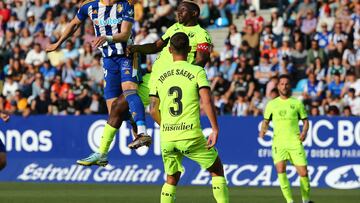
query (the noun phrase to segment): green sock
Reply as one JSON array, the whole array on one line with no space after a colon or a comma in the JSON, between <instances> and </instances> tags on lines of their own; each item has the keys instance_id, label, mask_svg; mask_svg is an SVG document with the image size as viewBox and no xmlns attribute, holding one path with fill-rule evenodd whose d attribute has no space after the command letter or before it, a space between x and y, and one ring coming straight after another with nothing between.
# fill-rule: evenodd
<instances>
[{"instance_id":1,"label":"green sock","mask_svg":"<svg viewBox=\"0 0 360 203\"><path fill-rule=\"evenodd\" d=\"M162 188L161 193L161 203L173 203L175 202L176 186L165 183Z\"/></svg>"},{"instance_id":2,"label":"green sock","mask_svg":"<svg viewBox=\"0 0 360 203\"><path fill-rule=\"evenodd\" d=\"M224 177L222 176L214 176L216 177L212 177L212 181L213 195L217 203L229 203L229 193L226 181Z\"/></svg>"},{"instance_id":3,"label":"green sock","mask_svg":"<svg viewBox=\"0 0 360 203\"><path fill-rule=\"evenodd\" d=\"M284 197L288 203L291 202L293 202L292 193L289 181L287 177L286 173L278 173L278 178L282 192Z\"/></svg>"},{"instance_id":4,"label":"green sock","mask_svg":"<svg viewBox=\"0 0 360 203\"><path fill-rule=\"evenodd\" d=\"M115 135L118 129L115 128L106 123L105 127L104 128L99 149L99 153L103 154L107 154L111 143L112 142Z\"/></svg>"},{"instance_id":5,"label":"green sock","mask_svg":"<svg viewBox=\"0 0 360 203\"><path fill-rule=\"evenodd\" d=\"M308 177L307 176L305 177L300 177L300 185L301 193L303 201L309 201L310 199L310 182Z\"/></svg>"}]
</instances>

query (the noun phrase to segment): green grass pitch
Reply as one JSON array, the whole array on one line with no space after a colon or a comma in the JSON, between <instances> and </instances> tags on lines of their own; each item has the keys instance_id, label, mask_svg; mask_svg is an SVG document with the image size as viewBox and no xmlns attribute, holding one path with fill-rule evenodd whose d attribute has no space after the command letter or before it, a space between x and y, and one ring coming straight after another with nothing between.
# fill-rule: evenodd
<instances>
[{"instance_id":1,"label":"green grass pitch","mask_svg":"<svg viewBox=\"0 0 360 203\"><path fill-rule=\"evenodd\" d=\"M121 203L158 203L161 186L118 185L92 184L56 184L34 183L0 183L0 202L3 203L108 203L116 202ZM230 203L281 203L285 202L281 195L280 188L230 187ZM360 190L344 190L322 189L312 189L312 197L316 203L360 203ZM212 192L210 187L187 186L179 186L177 192L177 199L176 203L215 203L212 197ZM298 188L294 188L293 192L295 196L295 202L300 203L300 192Z\"/></svg>"}]
</instances>

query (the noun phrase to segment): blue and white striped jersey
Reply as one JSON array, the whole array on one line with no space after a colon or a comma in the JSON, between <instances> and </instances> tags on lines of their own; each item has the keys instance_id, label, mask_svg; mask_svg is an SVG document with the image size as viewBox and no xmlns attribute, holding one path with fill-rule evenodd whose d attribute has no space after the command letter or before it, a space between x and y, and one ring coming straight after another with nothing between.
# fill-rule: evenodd
<instances>
[{"instance_id":1,"label":"blue and white striped jersey","mask_svg":"<svg viewBox=\"0 0 360 203\"><path fill-rule=\"evenodd\" d=\"M79 9L77 16L79 20L84 21L88 16L92 20L96 36L110 36L121 32L121 24L124 20L133 23L134 23L134 7L129 4L127 0L120 0L112 5L108 6L105 5L102 0L88 0L83 3ZM99 48L102 53L103 57L107 57L124 54L127 44L133 44L133 32L129 38L128 42L116 43L111 43L105 42L102 47Z\"/></svg>"}]
</instances>

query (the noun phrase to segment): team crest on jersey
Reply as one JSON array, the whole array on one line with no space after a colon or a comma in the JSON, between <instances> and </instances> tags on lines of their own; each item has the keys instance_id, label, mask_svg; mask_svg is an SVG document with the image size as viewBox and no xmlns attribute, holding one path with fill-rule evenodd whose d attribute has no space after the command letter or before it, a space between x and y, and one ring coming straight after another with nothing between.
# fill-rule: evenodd
<instances>
[{"instance_id":1,"label":"team crest on jersey","mask_svg":"<svg viewBox=\"0 0 360 203\"><path fill-rule=\"evenodd\" d=\"M191 38L194 37L195 33L191 32L187 35Z\"/></svg>"},{"instance_id":2,"label":"team crest on jersey","mask_svg":"<svg viewBox=\"0 0 360 203\"><path fill-rule=\"evenodd\" d=\"M120 13L122 12L123 8L124 7L120 4L118 4L117 7L117 12Z\"/></svg>"},{"instance_id":3,"label":"team crest on jersey","mask_svg":"<svg viewBox=\"0 0 360 203\"><path fill-rule=\"evenodd\" d=\"M286 115L286 110L280 110L279 113L280 116L283 117Z\"/></svg>"},{"instance_id":4,"label":"team crest on jersey","mask_svg":"<svg viewBox=\"0 0 360 203\"><path fill-rule=\"evenodd\" d=\"M291 104L290 107L291 109L295 109L295 105Z\"/></svg>"}]
</instances>

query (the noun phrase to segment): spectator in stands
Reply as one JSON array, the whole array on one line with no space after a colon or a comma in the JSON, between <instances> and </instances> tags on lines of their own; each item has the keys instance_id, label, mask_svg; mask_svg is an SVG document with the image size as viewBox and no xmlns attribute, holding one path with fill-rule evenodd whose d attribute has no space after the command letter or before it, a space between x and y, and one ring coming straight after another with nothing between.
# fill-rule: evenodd
<instances>
[{"instance_id":1,"label":"spectator in stands","mask_svg":"<svg viewBox=\"0 0 360 203\"><path fill-rule=\"evenodd\" d=\"M257 49L259 45L259 41L260 37L259 33L254 32L254 30L253 26L249 25L248 24L245 28L245 33L242 38L243 40L247 41L250 47L256 49Z\"/></svg>"},{"instance_id":2,"label":"spectator in stands","mask_svg":"<svg viewBox=\"0 0 360 203\"><path fill-rule=\"evenodd\" d=\"M334 26L334 30L329 36L329 44L328 49L330 50L334 50L336 49L336 45L340 42L344 42L346 45L348 38L348 37L342 30L342 26L340 22L336 22Z\"/></svg>"},{"instance_id":3,"label":"spectator in stands","mask_svg":"<svg viewBox=\"0 0 360 203\"><path fill-rule=\"evenodd\" d=\"M266 84L270 79L271 77L275 75L275 74L272 70L272 65L270 62L270 56L267 54L263 54L265 55L261 57L261 61L259 65L254 67L255 74L255 78L258 80L260 89L264 93L266 88Z\"/></svg>"},{"instance_id":4,"label":"spectator in stands","mask_svg":"<svg viewBox=\"0 0 360 203\"><path fill-rule=\"evenodd\" d=\"M33 100L32 100L31 104L31 108L32 114L50 114L51 110L50 109L50 104L51 104L50 100L47 96L46 91L45 89L41 89L40 94Z\"/></svg>"},{"instance_id":5,"label":"spectator in stands","mask_svg":"<svg viewBox=\"0 0 360 203\"><path fill-rule=\"evenodd\" d=\"M32 50L29 51L26 57L25 62L28 65L40 66L46 61L47 57L45 51L41 49L41 48L40 44L36 43L35 43Z\"/></svg>"},{"instance_id":6,"label":"spectator in stands","mask_svg":"<svg viewBox=\"0 0 360 203\"><path fill-rule=\"evenodd\" d=\"M307 54L307 58L306 65L309 66L314 63L317 58L320 59L321 64L325 64L326 60L327 62L325 51L318 46L318 41L316 40L312 40L311 43L311 47L308 51Z\"/></svg>"},{"instance_id":7,"label":"spectator in stands","mask_svg":"<svg viewBox=\"0 0 360 203\"><path fill-rule=\"evenodd\" d=\"M28 12L32 12L33 13L35 17L35 21L38 22L42 21L41 20L41 18L45 12L45 10L46 10L44 5L42 4L41 0L34 0L34 5L31 6L28 10Z\"/></svg>"},{"instance_id":8,"label":"spectator in stands","mask_svg":"<svg viewBox=\"0 0 360 203\"><path fill-rule=\"evenodd\" d=\"M342 66L344 66L346 70L349 70L354 68L357 64L357 58L356 60L357 54L359 58L360 50L355 50L353 45L352 43L348 43L348 46L345 50L342 57ZM355 70L350 70L353 71Z\"/></svg>"},{"instance_id":9,"label":"spectator in stands","mask_svg":"<svg viewBox=\"0 0 360 203\"><path fill-rule=\"evenodd\" d=\"M330 31L328 31L328 27L327 23L322 23L321 26L321 30L316 33L314 37L314 40L317 40L318 42L319 47L322 49L326 49L328 47L329 43Z\"/></svg>"},{"instance_id":10,"label":"spectator in stands","mask_svg":"<svg viewBox=\"0 0 360 203\"><path fill-rule=\"evenodd\" d=\"M229 99L233 99L237 97L235 96L238 95L241 93L245 93L245 95L248 99L249 98L253 95L255 89L255 85L254 82L249 82L246 80L244 72L236 72L233 77L230 87L225 94L225 98Z\"/></svg>"},{"instance_id":11,"label":"spectator in stands","mask_svg":"<svg viewBox=\"0 0 360 203\"><path fill-rule=\"evenodd\" d=\"M324 7L323 11L324 15L323 16L319 16L319 21L317 25L317 32L321 32L325 31L324 28L326 28L326 31L330 32L332 29L334 25L335 21L335 17L331 16L331 10L328 4L327 3Z\"/></svg>"},{"instance_id":12,"label":"spectator in stands","mask_svg":"<svg viewBox=\"0 0 360 203\"><path fill-rule=\"evenodd\" d=\"M310 111L310 115L314 117L316 116L320 116L320 112L318 106L313 105L312 107L311 105Z\"/></svg>"},{"instance_id":13,"label":"spectator in stands","mask_svg":"<svg viewBox=\"0 0 360 203\"><path fill-rule=\"evenodd\" d=\"M302 19L301 22L301 31L304 35L305 39L305 47L307 48L309 47L312 34L315 33L316 30L317 20L315 16L313 11L310 8L306 13L306 18Z\"/></svg>"},{"instance_id":14,"label":"spectator in stands","mask_svg":"<svg viewBox=\"0 0 360 203\"><path fill-rule=\"evenodd\" d=\"M235 24L231 24L229 27L229 31L228 38L229 41L231 46L232 46L234 54L234 56L237 56L239 50L241 45L241 34L239 33Z\"/></svg>"},{"instance_id":15,"label":"spectator in stands","mask_svg":"<svg viewBox=\"0 0 360 203\"><path fill-rule=\"evenodd\" d=\"M279 45L281 44L281 40L283 36L284 25L284 21L280 14L279 13L277 8L273 8L272 10L271 8L271 20L272 32L274 36L275 40L277 43L277 45Z\"/></svg>"},{"instance_id":16,"label":"spectator in stands","mask_svg":"<svg viewBox=\"0 0 360 203\"><path fill-rule=\"evenodd\" d=\"M298 11L298 18L305 18L307 14L308 11L312 11L310 12L315 13L317 9L316 2L315 2L311 0L305 0L299 4L297 9Z\"/></svg>"},{"instance_id":17,"label":"spectator in stands","mask_svg":"<svg viewBox=\"0 0 360 203\"><path fill-rule=\"evenodd\" d=\"M355 90L355 94L356 96L360 96L360 78L357 79L355 73L350 71L349 73L348 71L346 78L343 90L344 91L343 95L344 94L350 90L351 88Z\"/></svg>"},{"instance_id":18,"label":"spectator in stands","mask_svg":"<svg viewBox=\"0 0 360 203\"><path fill-rule=\"evenodd\" d=\"M249 111L252 115L257 116L262 115L265 107L265 103L260 92L261 91L256 90L255 92L254 90L254 95L251 100L249 107Z\"/></svg>"},{"instance_id":19,"label":"spectator in stands","mask_svg":"<svg viewBox=\"0 0 360 203\"><path fill-rule=\"evenodd\" d=\"M263 29L264 24L264 20L262 16L257 16L256 9L254 6L250 6L248 11L248 15L246 19L245 20L245 24L246 28L251 25L253 32L258 33L260 33Z\"/></svg>"},{"instance_id":20,"label":"spectator in stands","mask_svg":"<svg viewBox=\"0 0 360 203\"><path fill-rule=\"evenodd\" d=\"M36 43L40 44L42 50L45 50L48 44L50 44L50 39L45 34L45 30L43 29L41 29L36 33L33 35L35 36L34 43Z\"/></svg>"},{"instance_id":21,"label":"spectator in stands","mask_svg":"<svg viewBox=\"0 0 360 203\"><path fill-rule=\"evenodd\" d=\"M26 52L28 51L30 47L33 42L33 36L31 36L29 30L27 28L23 28L20 35L19 42L21 49L25 51Z\"/></svg>"},{"instance_id":22,"label":"spectator in stands","mask_svg":"<svg viewBox=\"0 0 360 203\"><path fill-rule=\"evenodd\" d=\"M249 43L245 40L243 40L241 44L241 46L239 50L238 56L241 57L241 56L245 57L246 60L250 66L254 66L257 61L256 51L251 47L250 47Z\"/></svg>"},{"instance_id":23,"label":"spectator in stands","mask_svg":"<svg viewBox=\"0 0 360 203\"><path fill-rule=\"evenodd\" d=\"M351 115L360 116L360 96L356 96L355 93L355 89L351 88L347 91L347 94L344 99L344 103L349 107L352 113L353 114Z\"/></svg>"},{"instance_id":24,"label":"spectator in stands","mask_svg":"<svg viewBox=\"0 0 360 203\"><path fill-rule=\"evenodd\" d=\"M225 79L223 73L219 72L212 82L211 85L211 91L212 89L213 93L217 93L219 95L224 95L229 88L230 86L230 82Z\"/></svg>"},{"instance_id":25,"label":"spectator in stands","mask_svg":"<svg viewBox=\"0 0 360 203\"><path fill-rule=\"evenodd\" d=\"M291 55L291 59L295 68L296 72L296 81L306 77L305 70L306 72L306 67L304 62L308 61L307 60L307 52L303 47L303 45L301 41L297 41L295 45L295 49L292 53Z\"/></svg>"},{"instance_id":26,"label":"spectator in stands","mask_svg":"<svg viewBox=\"0 0 360 203\"><path fill-rule=\"evenodd\" d=\"M239 117L242 116L247 116L249 113L249 105L246 99L245 94L244 92L240 92L236 97L237 98L233 106L232 111L232 115L235 116Z\"/></svg>"},{"instance_id":27,"label":"spectator in stands","mask_svg":"<svg viewBox=\"0 0 360 203\"><path fill-rule=\"evenodd\" d=\"M328 97L342 97L342 90L344 86L344 82L342 82L340 73L339 72L335 72L333 76L333 80L331 82L328 86L328 90L327 93Z\"/></svg>"},{"instance_id":28,"label":"spectator in stands","mask_svg":"<svg viewBox=\"0 0 360 203\"><path fill-rule=\"evenodd\" d=\"M64 82L65 83L70 84L74 84L75 78L76 77L75 73L73 60L69 58L70 59L67 59L65 64L63 65L62 70L61 77Z\"/></svg>"},{"instance_id":29,"label":"spectator in stands","mask_svg":"<svg viewBox=\"0 0 360 203\"><path fill-rule=\"evenodd\" d=\"M64 54L66 60L69 59L75 60L76 59L79 57L79 53L78 48L77 50L74 46L74 43L70 40L69 39L66 43L65 48L62 50Z\"/></svg>"},{"instance_id":30,"label":"spectator in stands","mask_svg":"<svg viewBox=\"0 0 360 203\"><path fill-rule=\"evenodd\" d=\"M95 54L94 54L90 43L87 43L83 45L83 50L81 54L80 53L79 62L79 67L82 67L80 68L85 69L91 66L93 59Z\"/></svg>"},{"instance_id":31,"label":"spectator in stands","mask_svg":"<svg viewBox=\"0 0 360 203\"><path fill-rule=\"evenodd\" d=\"M14 75L7 75L5 79L5 82L3 87L2 94L4 96L9 100L10 100L14 97L16 92L19 88L19 86L18 82L14 81L13 76Z\"/></svg>"},{"instance_id":32,"label":"spectator in stands","mask_svg":"<svg viewBox=\"0 0 360 203\"><path fill-rule=\"evenodd\" d=\"M332 62L333 60L333 65L329 67L328 73L327 76L327 82L329 83L333 81L334 80L334 76L337 72L341 77L340 78L341 81L344 81L346 75L346 71L345 67L341 65L341 55L339 54L335 54L333 57Z\"/></svg>"},{"instance_id":33,"label":"spectator in stands","mask_svg":"<svg viewBox=\"0 0 360 203\"><path fill-rule=\"evenodd\" d=\"M354 116L352 112L350 107L349 106L345 106L343 109L343 111L342 115L346 117L349 117Z\"/></svg>"},{"instance_id":34,"label":"spectator in stands","mask_svg":"<svg viewBox=\"0 0 360 203\"><path fill-rule=\"evenodd\" d=\"M309 105L315 103L320 104L323 97L324 90L324 86L322 81L318 81L314 73L310 73L308 77L308 80L304 87L303 97L304 99L304 103Z\"/></svg>"},{"instance_id":35,"label":"spectator in stands","mask_svg":"<svg viewBox=\"0 0 360 203\"><path fill-rule=\"evenodd\" d=\"M200 8L199 23L202 27L206 27L210 25L210 10L209 5L207 0L201 0L199 6Z\"/></svg>"},{"instance_id":36,"label":"spectator in stands","mask_svg":"<svg viewBox=\"0 0 360 203\"><path fill-rule=\"evenodd\" d=\"M80 112L80 108L79 106L75 100L75 95L73 93L69 93L67 99L68 102L66 108L65 115L80 115L81 111Z\"/></svg>"},{"instance_id":37,"label":"spectator in stands","mask_svg":"<svg viewBox=\"0 0 360 203\"><path fill-rule=\"evenodd\" d=\"M339 116L340 114L339 108L337 106L331 105L330 107L329 105L327 112L327 116Z\"/></svg>"}]
</instances>

